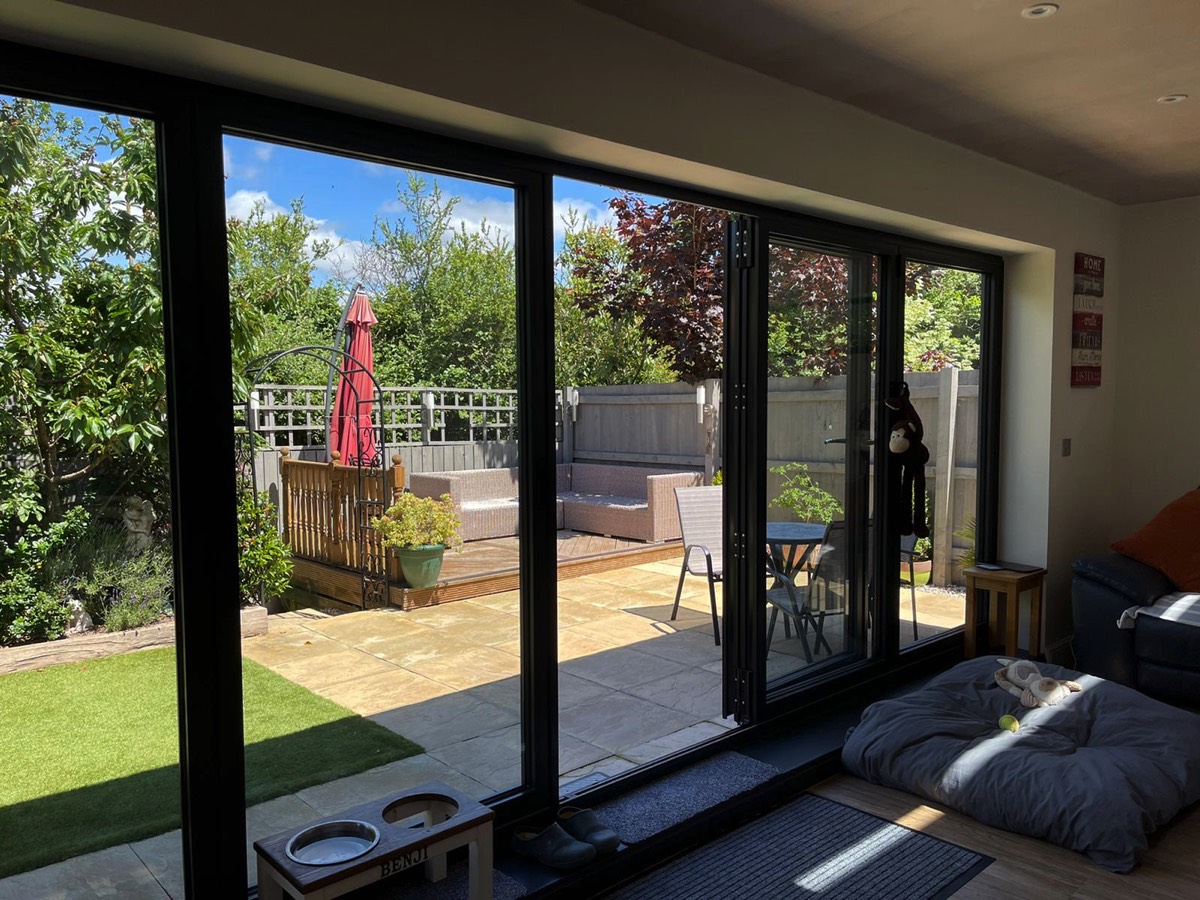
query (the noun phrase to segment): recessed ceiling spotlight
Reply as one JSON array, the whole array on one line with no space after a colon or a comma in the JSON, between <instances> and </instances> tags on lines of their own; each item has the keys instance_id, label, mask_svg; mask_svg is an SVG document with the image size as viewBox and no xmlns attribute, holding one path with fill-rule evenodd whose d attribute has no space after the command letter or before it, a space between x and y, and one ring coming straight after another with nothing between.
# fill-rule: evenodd
<instances>
[{"instance_id":1,"label":"recessed ceiling spotlight","mask_svg":"<svg viewBox=\"0 0 1200 900\"><path fill-rule=\"evenodd\" d=\"M1156 102L1160 104L1173 104L1182 102L1188 99L1189 95L1185 93L1178 93L1174 94L1170 94L1159 97Z\"/></svg>"},{"instance_id":2,"label":"recessed ceiling spotlight","mask_svg":"<svg viewBox=\"0 0 1200 900\"><path fill-rule=\"evenodd\" d=\"M1059 11L1059 5L1055 3L1040 3L1021 10L1021 16L1030 19L1039 19L1049 17Z\"/></svg>"}]
</instances>

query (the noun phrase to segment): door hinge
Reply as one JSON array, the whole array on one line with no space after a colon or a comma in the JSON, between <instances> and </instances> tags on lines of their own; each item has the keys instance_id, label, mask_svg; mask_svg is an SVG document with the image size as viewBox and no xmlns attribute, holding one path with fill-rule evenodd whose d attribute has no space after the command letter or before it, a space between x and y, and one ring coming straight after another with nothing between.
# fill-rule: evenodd
<instances>
[{"instance_id":1,"label":"door hinge","mask_svg":"<svg viewBox=\"0 0 1200 900\"><path fill-rule=\"evenodd\" d=\"M755 264L755 224L754 220L747 218L740 218L735 224L735 263L739 269L752 268Z\"/></svg>"},{"instance_id":2,"label":"door hinge","mask_svg":"<svg viewBox=\"0 0 1200 900\"><path fill-rule=\"evenodd\" d=\"M748 722L753 685L753 672L746 668L738 668L735 672L735 693L733 715L736 722L740 725Z\"/></svg>"}]
</instances>

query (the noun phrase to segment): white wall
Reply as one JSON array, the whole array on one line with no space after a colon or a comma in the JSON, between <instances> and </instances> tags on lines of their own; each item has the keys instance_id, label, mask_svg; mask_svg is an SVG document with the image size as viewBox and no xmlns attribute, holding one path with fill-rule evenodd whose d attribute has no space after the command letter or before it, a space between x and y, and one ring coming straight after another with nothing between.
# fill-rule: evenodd
<instances>
[{"instance_id":1,"label":"white wall","mask_svg":"<svg viewBox=\"0 0 1200 900\"><path fill-rule=\"evenodd\" d=\"M1002 253L1008 257L1001 515L1001 556L1051 565L1045 626L1051 642L1069 633L1069 560L1073 554L1111 537L1111 513L1099 491L1112 476L1120 295L1120 218L1117 206L690 49L578 5L550 0L445 0L433 5L366 0L339 8L317 0L293 0L283 16L275 4L212 0L199 4L169 4L154 0L75 0L75 6L0 0L0 27L20 39L140 64L494 142ZM1091 391L1069 389L1071 270L1076 250L1104 256L1109 261L1104 386ZM1075 453L1064 461L1053 452L1065 435L1073 438ZM119 11L127 19L91 10Z\"/></svg>"},{"instance_id":2,"label":"white wall","mask_svg":"<svg viewBox=\"0 0 1200 900\"><path fill-rule=\"evenodd\" d=\"M1123 210L1123 293L1125 297L1119 360L1120 372L1114 491L1117 511L1115 526L1117 535L1129 533L1151 518L1164 504L1200 484L1200 197L1191 199L1127 207Z\"/></svg>"}]
</instances>

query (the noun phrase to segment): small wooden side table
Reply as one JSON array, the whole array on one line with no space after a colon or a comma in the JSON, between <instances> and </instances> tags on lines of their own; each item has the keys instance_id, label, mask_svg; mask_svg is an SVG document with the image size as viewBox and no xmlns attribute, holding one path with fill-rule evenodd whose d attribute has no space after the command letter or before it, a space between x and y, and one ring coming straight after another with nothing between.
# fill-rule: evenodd
<instances>
[{"instance_id":1,"label":"small wooden side table","mask_svg":"<svg viewBox=\"0 0 1200 900\"><path fill-rule=\"evenodd\" d=\"M1006 655L1016 658L1018 648L1019 598L1024 591L1030 591L1030 655L1035 658L1040 655L1040 636L1045 568L1038 568L1021 571L1006 569L984 569L977 566L963 570L966 581L966 621L964 647L965 656L969 659L976 657L977 595L978 591L987 591L992 595L989 607L989 644L999 644L999 609L1002 600L1004 608L1004 646Z\"/></svg>"}]
</instances>

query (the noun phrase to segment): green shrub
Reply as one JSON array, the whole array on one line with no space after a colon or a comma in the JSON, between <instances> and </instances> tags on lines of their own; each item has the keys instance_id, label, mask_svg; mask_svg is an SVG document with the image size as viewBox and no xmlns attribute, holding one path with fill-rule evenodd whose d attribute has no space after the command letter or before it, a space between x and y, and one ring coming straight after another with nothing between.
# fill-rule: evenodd
<instances>
[{"instance_id":1,"label":"green shrub","mask_svg":"<svg viewBox=\"0 0 1200 900\"><path fill-rule=\"evenodd\" d=\"M122 631L142 627L156 622L164 616L164 609L161 602L153 602L151 598L140 599L122 595L108 608L104 624L109 632Z\"/></svg>"},{"instance_id":2,"label":"green shrub","mask_svg":"<svg viewBox=\"0 0 1200 900\"><path fill-rule=\"evenodd\" d=\"M125 548L97 560L88 576L78 577L70 582L71 594L80 600L95 622L104 624L111 632L152 623L170 612L173 598L173 561L171 551L166 545L156 544L139 553L131 554Z\"/></svg>"},{"instance_id":3,"label":"green shrub","mask_svg":"<svg viewBox=\"0 0 1200 900\"><path fill-rule=\"evenodd\" d=\"M19 571L12 573L0 583L0 646L9 646L32 642L57 639L65 633L69 615L65 597L60 593L40 588L35 582L34 573Z\"/></svg>"},{"instance_id":4,"label":"green shrub","mask_svg":"<svg viewBox=\"0 0 1200 900\"><path fill-rule=\"evenodd\" d=\"M790 510L799 521L827 524L844 511L836 498L821 488L811 477L805 463L793 462L780 467L770 468L770 472L783 478L778 495L769 504L776 508Z\"/></svg>"},{"instance_id":5,"label":"green shrub","mask_svg":"<svg viewBox=\"0 0 1200 900\"><path fill-rule=\"evenodd\" d=\"M449 493L439 499L419 497L411 493L401 493L395 503L380 517L372 520L372 524L380 533L385 547L404 548L440 545L457 549L461 544L458 529L461 522Z\"/></svg>"},{"instance_id":6,"label":"green shrub","mask_svg":"<svg viewBox=\"0 0 1200 900\"><path fill-rule=\"evenodd\" d=\"M279 534L275 510L271 503L259 500L248 482L243 481L239 489L238 510L239 566L242 603L248 604L265 603L284 594L290 587L292 566L289 547Z\"/></svg>"},{"instance_id":7,"label":"green shrub","mask_svg":"<svg viewBox=\"0 0 1200 900\"><path fill-rule=\"evenodd\" d=\"M0 553L0 646L56 639L64 634L69 616L63 574L69 567L76 547L87 533L90 517L86 510L77 508L69 511L62 520L48 526L31 523L20 537L4 544Z\"/></svg>"}]
</instances>

